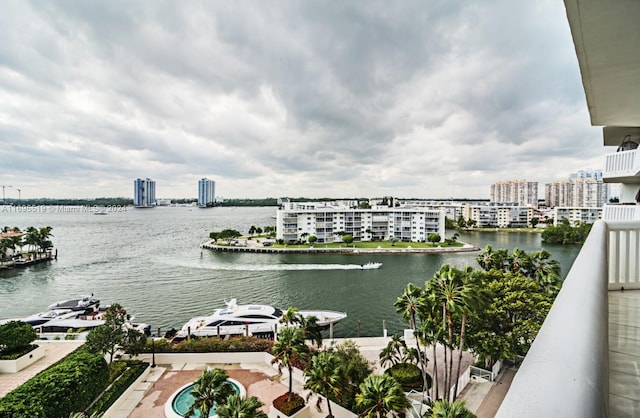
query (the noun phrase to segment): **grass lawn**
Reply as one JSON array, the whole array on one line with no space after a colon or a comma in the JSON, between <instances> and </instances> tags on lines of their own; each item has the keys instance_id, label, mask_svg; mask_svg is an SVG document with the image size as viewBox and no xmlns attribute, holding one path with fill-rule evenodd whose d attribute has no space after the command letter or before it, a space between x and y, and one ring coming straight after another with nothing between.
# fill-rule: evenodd
<instances>
[{"instance_id":1,"label":"grass lawn","mask_svg":"<svg viewBox=\"0 0 640 418\"><path fill-rule=\"evenodd\" d=\"M442 248L448 248L463 247L464 243L457 242L450 244L442 243L436 244L417 242L396 242L392 244L390 241L365 241L363 242L354 242L348 245L343 243L317 243L312 247L317 248L345 248L368 249L374 249L378 248L387 249L418 248L436 248L439 246ZM305 249L311 246L308 244L292 244L282 245L274 243L272 247L275 248L300 248Z\"/></svg>"}]
</instances>

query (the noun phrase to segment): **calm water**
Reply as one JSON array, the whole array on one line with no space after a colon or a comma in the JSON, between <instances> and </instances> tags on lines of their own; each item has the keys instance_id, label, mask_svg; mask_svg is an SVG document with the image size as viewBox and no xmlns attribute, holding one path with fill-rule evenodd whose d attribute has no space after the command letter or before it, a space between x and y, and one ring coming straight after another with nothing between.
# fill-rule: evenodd
<instances>
[{"instance_id":1,"label":"calm water","mask_svg":"<svg viewBox=\"0 0 640 418\"><path fill-rule=\"evenodd\" d=\"M349 317L335 327L336 336L355 337L359 319L363 336L382 335L382 321L386 320L390 333L404 329L401 317L394 312L393 303L409 281L422 286L444 262L458 266L475 265L476 253L419 255L285 255L218 253L200 250L199 245L207 240L209 231L231 228L246 233L251 225L262 226L275 224L275 208L225 208L203 209L180 207L176 208L132 209L97 217L90 212L61 212L51 207L36 213L3 212L0 206L0 226L53 226L53 242L58 250L59 259L50 263L0 273L0 318L19 317L41 311L55 301L93 293L105 304L119 302L140 321L164 329L180 326L193 316L208 314L234 296L241 303L264 303L282 307L294 306L303 309L328 309L348 312ZM539 234L475 232L461 234L460 239L481 247L490 244L495 248L521 248L530 252L541 248ZM565 276L579 251L579 247L546 246L561 265ZM348 268L370 261L384 262L380 270L353 270Z\"/></svg>"}]
</instances>

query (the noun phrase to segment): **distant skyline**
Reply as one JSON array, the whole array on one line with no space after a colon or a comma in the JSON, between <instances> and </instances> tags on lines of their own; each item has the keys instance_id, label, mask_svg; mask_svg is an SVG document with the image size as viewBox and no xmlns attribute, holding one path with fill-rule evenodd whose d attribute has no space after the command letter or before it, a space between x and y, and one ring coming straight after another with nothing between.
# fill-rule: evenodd
<instances>
[{"instance_id":1,"label":"distant skyline","mask_svg":"<svg viewBox=\"0 0 640 418\"><path fill-rule=\"evenodd\" d=\"M505 0L479 2L423 1L313 1L277 2L127 2L121 1L71 2L7 1L0 16L0 163L0 185L13 185L5 190L6 198L61 198L132 197L131 180L148 177L156 181L158 198L196 197L198 180L205 176L216 181L216 194L226 198L380 196L489 199L490 185L500 180L525 179L545 184L582 169L603 167L602 129L591 125L563 2L548 0L515 3Z\"/></svg>"}]
</instances>

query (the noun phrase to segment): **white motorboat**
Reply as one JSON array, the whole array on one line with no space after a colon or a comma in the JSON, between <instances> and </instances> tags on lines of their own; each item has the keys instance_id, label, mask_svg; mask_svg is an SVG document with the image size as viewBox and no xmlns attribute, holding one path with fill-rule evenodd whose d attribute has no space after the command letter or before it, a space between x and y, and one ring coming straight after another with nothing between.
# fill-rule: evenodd
<instances>
[{"instance_id":1,"label":"white motorboat","mask_svg":"<svg viewBox=\"0 0 640 418\"><path fill-rule=\"evenodd\" d=\"M368 262L368 263L360 265L360 268L364 270L371 269L379 269L382 265L384 263L378 262Z\"/></svg>"},{"instance_id":2,"label":"white motorboat","mask_svg":"<svg viewBox=\"0 0 640 418\"><path fill-rule=\"evenodd\" d=\"M83 312L75 311L68 309L54 309L34 314L20 320L27 323L35 327L43 324L55 319L70 319L77 318Z\"/></svg>"},{"instance_id":3,"label":"white motorboat","mask_svg":"<svg viewBox=\"0 0 640 418\"><path fill-rule=\"evenodd\" d=\"M96 299L93 295L89 296L84 296L78 299L72 299L61 301L52 304L47 308L51 310L67 309L75 311L81 311L86 313L97 312L99 309L100 300Z\"/></svg>"},{"instance_id":4,"label":"white motorboat","mask_svg":"<svg viewBox=\"0 0 640 418\"><path fill-rule=\"evenodd\" d=\"M177 341L184 340L189 336L198 337L229 336L236 335L273 336L278 327L285 327L280 321L284 311L273 306L248 304L249 305L238 305L235 298L226 303L227 308L216 309L212 315L193 318L183 325L173 338ZM304 317L314 316L318 319L317 324L324 327L331 325L347 317L346 313L329 311L321 311L298 311Z\"/></svg>"}]
</instances>

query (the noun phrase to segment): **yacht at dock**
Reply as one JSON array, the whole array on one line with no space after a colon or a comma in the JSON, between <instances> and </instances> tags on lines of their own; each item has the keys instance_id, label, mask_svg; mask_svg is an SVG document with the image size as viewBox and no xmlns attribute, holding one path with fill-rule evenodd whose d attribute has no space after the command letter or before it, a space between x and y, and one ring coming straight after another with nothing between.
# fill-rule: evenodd
<instances>
[{"instance_id":1,"label":"yacht at dock","mask_svg":"<svg viewBox=\"0 0 640 418\"><path fill-rule=\"evenodd\" d=\"M269 337L273 336L279 327L287 326L280 322L283 315L283 310L273 306L252 304L238 305L235 298L226 303L227 307L214 310L212 315L191 318L176 334L174 340L179 341L185 339L189 336L198 337L221 337L239 335L249 335ZM298 312L304 318L316 317L316 324L322 327L328 327L347 317L347 313L321 310L307 311L302 310Z\"/></svg>"}]
</instances>

